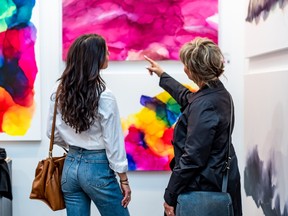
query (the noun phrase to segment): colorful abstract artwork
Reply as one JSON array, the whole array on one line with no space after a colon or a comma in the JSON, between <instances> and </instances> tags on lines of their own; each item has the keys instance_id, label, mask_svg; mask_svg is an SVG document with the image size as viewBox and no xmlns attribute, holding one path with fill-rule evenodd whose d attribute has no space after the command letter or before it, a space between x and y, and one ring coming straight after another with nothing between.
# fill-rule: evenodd
<instances>
[{"instance_id":1,"label":"colorful abstract artwork","mask_svg":"<svg viewBox=\"0 0 288 216\"><path fill-rule=\"evenodd\" d=\"M125 137L125 143L129 165L129 170L170 170L169 164L174 155L173 147L171 141L173 138L174 125L180 114L180 107L177 103L168 93L164 91L152 97L143 95L141 95L139 102L144 107L134 114L129 115L127 119L122 121ZM196 91L196 86L190 90L192 91Z\"/></svg>"},{"instance_id":2,"label":"colorful abstract artwork","mask_svg":"<svg viewBox=\"0 0 288 216\"><path fill-rule=\"evenodd\" d=\"M218 0L169 0L165 1L161 0L131 0L127 1L109 0L63 0L62 9L63 7L63 59L66 60L67 51L70 45L79 35L87 33L96 33L101 35L106 39L110 53L110 60L143 60L143 55L147 55L156 60L178 60L178 52L181 45L191 40L197 36L207 37L217 43L218 41Z\"/></svg>"},{"instance_id":3,"label":"colorful abstract artwork","mask_svg":"<svg viewBox=\"0 0 288 216\"><path fill-rule=\"evenodd\" d=\"M111 74L103 74L103 77L108 86L116 96L122 121L122 126L124 134L125 144L129 166L129 170L146 171L159 171L170 170L169 165L170 161L174 157L173 148L171 141L173 137L174 126L180 114L180 107L173 98L169 94L159 87L156 79L152 79L148 74L120 74L115 73ZM193 92L198 91L198 87L193 83L186 86ZM176 77L183 83L186 81L184 71L182 76L177 75Z\"/></svg>"},{"instance_id":4,"label":"colorful abstract artwork","mask_svg":"<svg viewBox=\"0 0 288 216\"><path fill-rule=\"evenodd\" d=\"M143 108L136 113L130 115L126 121L123 121L123 125L125 136L125 142L129 165L129 170L169 170L169 163L174 156L171 141L173 137L173 126L180 113L180 107L172 97L168 93L164 92L152 97L142 95L139 100Z\"/></svg>"},{"instance_id":5,"label":"colorful abstract artwork","mask_svg":"<svg viewBox=\"0 0 288 216\"><path fill-rule=\"evenodd\" d=\"M35 5L35 0L25 0L23 1L10 0L6 1L1 1L0 8L0 105L0 140L27 139L39 138L38 134L31 137L27 137L28 131L31 127L32 121L35 116L36 105L35 100L35 81L38 72L35 55L35 47L37 30L33 23L31 22L32 12Z\"/></svg>"}]
</instances>

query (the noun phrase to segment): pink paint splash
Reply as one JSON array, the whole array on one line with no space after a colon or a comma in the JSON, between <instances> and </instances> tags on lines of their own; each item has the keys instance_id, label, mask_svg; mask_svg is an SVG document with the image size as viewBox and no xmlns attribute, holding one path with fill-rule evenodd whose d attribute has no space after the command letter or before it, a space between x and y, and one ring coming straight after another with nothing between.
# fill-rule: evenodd
<instances>
[{"instance_id":1,"label":"pink paint splash","mask_svg":"<svg viewBox=\"0 0 288 216\"><path fill-rule=\"evenodd\" d=\"M190 41L197 36L209 38L217 43L218 41L218 22L210 18L218 15L218 0L186 0L172 1L150 0L127 0L123 1L111 0L84 0L80 1L76 0L63 0L63 59L65 60L69 46L79 35L87 33L96 33L101 35L106 39L110 53L110 60L144 60L143 56L147 55L157 60L179 60L178 56L179 48L186 42Z\"/></svg>"}]
</instances>

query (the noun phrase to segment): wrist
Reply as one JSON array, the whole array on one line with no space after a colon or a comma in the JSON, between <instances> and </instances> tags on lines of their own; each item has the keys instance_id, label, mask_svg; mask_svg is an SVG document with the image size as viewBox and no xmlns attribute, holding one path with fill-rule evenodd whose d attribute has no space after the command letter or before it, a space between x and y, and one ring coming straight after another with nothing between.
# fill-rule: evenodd
<instances>
[{"instance_id":1,"label":"wrist","mask_svg":"<svg viewBox=\"0 0 288 216\"><path fill-rule=\"evenodd\" d=\"M124 179L121 179L119 180L121 185L129 185L129 183L128 178Z\"/></svg>"},{"instance_id":2,"label":"wrist","mask_svg":"<svg viewBox=\"0 0 288 216\"><path fill-rule=\"evenodd\" d=\"M164 72L165 71L160 71L157 73L158 77L161 77Z\"/></svg>"},{"instance_id":3,"label":"wrist","mask_svg":"<svg viewBox=\"0 0 288 216\"><path fill-rule=\"evenodd\" d=\"M161 71L158 76L161 78L162 75L165 74L165 71Z\"/></svg>"},{"instance_id":4,"label":"wrist","mask_svg":"<svg viewBox=\"0 0 288 216\"><path fill-rule=\"evenodd\" d=\"M120 182L121 185L129 185L129 182L127 181L125 182Z\"/></svg>"},{"instance_id":5,"label":"wrist","mask_svg":"<svg viewBox=\"0 0 288 216\"><path fill-rule=\"evenodd\" d=\"M124 182L128 182L128 178L123 179L125 178L121 179L119 181L121 182L119 183Z\"/></svg>"}]
</instances>

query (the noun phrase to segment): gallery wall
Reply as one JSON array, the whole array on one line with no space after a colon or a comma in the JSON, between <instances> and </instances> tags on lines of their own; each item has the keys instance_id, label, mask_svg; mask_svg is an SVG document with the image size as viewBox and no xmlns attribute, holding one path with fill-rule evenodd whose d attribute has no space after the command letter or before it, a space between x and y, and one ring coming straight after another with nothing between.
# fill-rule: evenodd
<instances>
[{"instance_id":1,"label":"gallery wall","mask_svg":"<svg viewBox=\"0 0 288 216\"><path fill-rule=\"evenodd\" d=\"M43 203L28 198L30 193L31 185L34 175L34 171L38 161L47 156L48 152L48 140L45 133L46 125L46 119L50 94L56 80L59 76L64 68L64 64L62 60L62 33L61 18L62 16L61 1L57 0L51 0L47 1L39 1L39 25L38 30L39 52L39 58L38 63L40 76L38 77L41 89L41 141L0 141L0 146L6 149L8 156L12 158L13 162L12 178L13 196L13 215L17 216L36 215L48 216L53 215L66 215L65 211L53 212ZM222 80L232 95L235 103L236 121L233 137L233 142L239 158L240 171L242 175L244 168L244 157L243 122L244 118L243 111L243 90L244 54L244 18L245 5L240 1L232 0L219 0L219 7L220 18L219 25L219 44L222 49L226 59L226 73ZM129 207L132 216L144 216L148 215L155 216L163 214L163 194L169 178L169 171L163 172L129 172L128 174L132 190L132 200ZM135 62L110 62L108 70L103 71L104 78L110 76L116 72L120 74L138 72L145 74L147 63L140 61ZM161 63L167 72L173 75L182 77L183 71L182 65L176 61L170 61ZM157 77L150 77L147 72L147 78L143 76L143 83L147 79L147 82L157 84ZM94 207L93 207L93 216L100 215ZM56 153L61 154L62 150L57 148ZM117 85L121 85L121 81Z\"/></svg>"}]
</instances>

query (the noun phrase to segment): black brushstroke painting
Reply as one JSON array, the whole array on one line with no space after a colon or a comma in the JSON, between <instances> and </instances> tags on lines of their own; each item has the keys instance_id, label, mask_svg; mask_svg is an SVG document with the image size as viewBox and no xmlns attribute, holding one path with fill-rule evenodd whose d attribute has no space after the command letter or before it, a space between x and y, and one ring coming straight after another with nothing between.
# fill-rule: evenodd
<instances>
[{"instance_id":1,"label":"black brushstroke painting","mask_svg":"<svg viewBox=\"0 0 288 216\"><path fill-rule=\"evenodd\" d=\"M246 21L252 23L254 19L257 25L258 21L259 22L261 15L265 21L266 20L269 14L277 5L282 9L288 4L288 0L250 0L249 3L248 7L248 11L246 19Z\"/></svg>"},{"instance_id":2,"label":"black brushstroke painting","mask_svg":"<svg viewBox=\"0 0 288 216\"><path fill-rule=\"evenodd\" d=\"M266 165L264 167L264 161L261 160L259 156L257 146L256 146L249 155L246 162L246 166L244 172L244 188L247 196L251 196L258 208L262 209L265 216L288 216L288 200L284 206L284 210L281 214L280 203L280 199L279 194L276 194L276 185L273 184L272 179L277 177L277 172L275 168L275 164L273 158L265 162ZM272 198L275 197L275 200Z\"/></svg>"}]
</instances>

